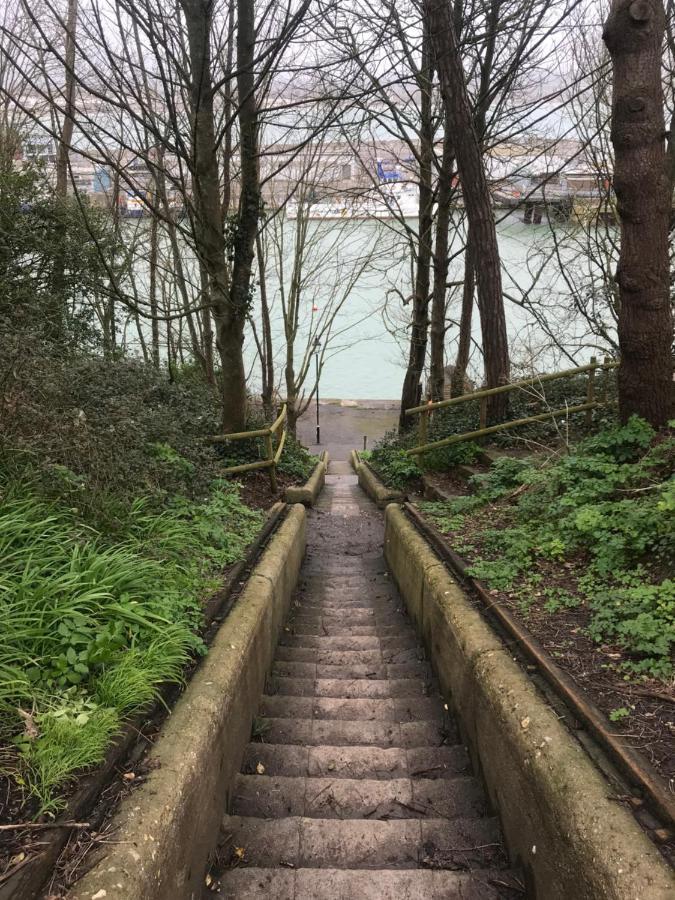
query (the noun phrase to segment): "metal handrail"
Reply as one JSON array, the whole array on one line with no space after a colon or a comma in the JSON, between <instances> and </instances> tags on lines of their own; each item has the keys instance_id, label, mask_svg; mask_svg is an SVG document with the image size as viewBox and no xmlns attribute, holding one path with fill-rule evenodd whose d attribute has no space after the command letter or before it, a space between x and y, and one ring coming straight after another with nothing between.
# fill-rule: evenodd
<instances>
[{"instance_id":1,"label":"metal handrail","mask_svg":"<svg viewBox=\"0 0 675 900\"><path fill-rule=\"evenodd\" d=\"M608 358L599 364L593 356L590 363L586 365L543 375L467 394L441 401L432 402L407 409L406 415L420 414L419 433L419 445L405 451L407 456L415 456L453 444L477 438L530 423L543 421L556 416L585 411L589 425L592 410L607 404L606 395L596 401L595 392L595 370L608 371L617 367L619 363ZM487 398L496 395L528 387L532 387L544 382L567 378L587 372L588 376L586 403L566 408L551 411L521 419L509 421L486 427ZM480 402L480 429L454 435L432 442L427 442L428 425L430 414L437 409L444 408L475 400Z\"/></svg>"}]
</instances>

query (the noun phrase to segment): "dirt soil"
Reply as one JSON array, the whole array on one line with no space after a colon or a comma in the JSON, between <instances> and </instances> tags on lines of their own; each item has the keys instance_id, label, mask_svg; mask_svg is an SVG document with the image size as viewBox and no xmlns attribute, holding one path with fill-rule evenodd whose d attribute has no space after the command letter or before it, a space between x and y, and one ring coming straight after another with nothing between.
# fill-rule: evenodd
<instances>
[{"instance_id":1,"label":"dirt soil","mask_svg":"<svg viewBox=\"0 0 675 900\"><path fill-rule=\"evenodd\" d=\"M675 695L672 685L656 679L628 681L620 665L629 658L621 647L607 643L597 644L588 637L586 631L592 613L584 603L572 608L562 608L552 612L546 608L547 597L535 590L522 597L508 591L492 590L488 592L505 605L518 621L525 625L559 666L572 677L580 689L607 717L609 727L651 763L666 781L671 791L675 791ZM481 543L481 528L488 523L491 528L499 527L500 513L497 505L470 517L465 517L461 533L450 531L441 534L447 545L470 563L480 558L491 558ZM585 572L585 561L581 557L560 565L538 561L537 572L542 575L542 584L549 588L559 588L574 596L581 597L576 580ZM630 713L612 725L611 712L627 709ZM433 521L427 518L430 525L435 528Z\"/></svg>"},{"instance_id":2,"label":"dirt soil","mask_svg":"<svg viewBox=\"0 0 675 900\"><path fill-rule=\"evenodd\" d=\"M274 494L271 489L269 474L261 471L254 471L242 474L237 479L241 486L240 495L242 502L250 507L261 510L266 511L276 502L283 501L286 488L290 486L302 483L292 476L282 472L277 472L277 490Z\"/></svg>"},{"instance_id":3,"label":"dirt soil","mask_svg":"<svg viewBox=\"0 0 675 900\"><path fill-rule=\"evenodd\" d=\"M441 496L462 496L470 493L467 480L451 470L444 472L430 472L425 474L424 479L425 485L429 485L433 489Z\"/></svg>"}]
</instances>

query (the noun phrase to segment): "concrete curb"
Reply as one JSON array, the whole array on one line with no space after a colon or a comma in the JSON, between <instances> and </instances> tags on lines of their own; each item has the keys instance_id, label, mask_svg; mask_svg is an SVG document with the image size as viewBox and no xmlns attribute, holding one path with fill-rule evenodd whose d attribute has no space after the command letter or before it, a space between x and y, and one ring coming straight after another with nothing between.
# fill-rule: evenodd
<instances>
[{"instance_id":1,"label":"concrete curb","mask_svg":"<svg viewBox=\"0 0 675 900\"><path fill-rule=\"evenodd\" d=\"M301 505L292 507L253 571L236 604L221 627L209 651L171 714L147 759L150 774L146 783L123 800L113 821L114 841L69 894L69 900L196 900L202 893L207 859L217 840L220 822L251 731L252 722L274 654L279 632L289 607L305 550L306 512Z\"/></svg>"},{"instance_id":2,"label":"concrete curb","mask_svg":"<svg viewBox=\"0 0 675 900\"><path fill-rule=\"evenodd\" d=\"M522 866L532 895L547 900L638 900L664 900L674 895L675 876L629 812L612 800L612 788L532 684L421 535L398 507L391 505L385 512L385 556L412 618L423 637L445 696L450 698L477 771L483 776L491 801L498 812L513 862Z\"/></svg>"},{"instance_id":3,"label":"concrete curb","mask_svg":"<svg viewBox=\"0 0 675 900\"><path fill-rule=\"evenodd\" d=\"M293 486L286 489L285 496L286 502L290 504L300 503L307 507L313 507L325 484L325 476L328 468L329 460L329 456L328 451L324 450L321 454L320 458L308 480L302 487Z\"/></svg>"},{"instance_id":4,"label":"concrete curb","mask_svg":"<svg viewBox=\"0 0 675 900\"><path fill-rule=\"evenodd\" d=\"M352 451L351 458L352 465L358 477L359 485L372 500L382 509L392 502L398 503L406 499L403 492L388 488L379 478L375 472L366 461L361 460L357 451Z\"/></svg>"}]
</instances>

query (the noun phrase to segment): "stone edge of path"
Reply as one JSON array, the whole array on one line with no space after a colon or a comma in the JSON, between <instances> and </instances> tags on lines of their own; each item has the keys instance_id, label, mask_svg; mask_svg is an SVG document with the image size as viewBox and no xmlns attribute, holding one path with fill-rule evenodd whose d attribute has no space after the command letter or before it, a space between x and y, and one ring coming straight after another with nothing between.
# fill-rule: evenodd
<instances>
[{"instance_id":1,"label":"stone edge of path","mask_svg":"<svg viewBox=\"0 0 675 900\"><path fill-rule=\"evenodd\" d=\"M482 776L492 804L499 815L513 864L522 866L533 895L551 900L596 900L600 898L665 900L675 895L675 875L630 813L611 797L616 793L512 657L508 649L473 606L457 582L397 505L391 504L385 512L385 557L418 632L422 635L443 692L458 719L477 772Z\"/></svg>"},{"instance_id":2,"label":"stone edge of path","mask_svg":"<svg viewBox=\"0 0 675 900\"><path fill-rule=\"evenodd\" d=\"M328 451L324 450L321 454L319 460L306 483L301 486L293 486L286 489L285 496L286 502L290 504L300 503L307 507L313 507L321 492L325 483L325 479L330 459Z\"/></svg>"},{"instance_id":3,"label":"stone edge of path","mask_svg":"<svg viewBox=\"0 0 675 900\"><path fill-rule=\"evenodd\" d=\"M361 460L358 451L352 450L350 457L350 462L358 478L359 485L364 491L376 504L380 509L384 509L389 503L402 501L406 498L404 493L387 487L365 460Z\"/></svg>"},{"instance_id":4,"label":"stone edge of path","mask_svg":"<svg viewBox=\"0 0 675 900\"><path fill-rule=\"evenodd\" d=\"M123 800L112 824L112 843L68 894L69 900L184 900L201 894L208 856L214 848L223 813L240 767L254 718L304 556L306 541L306 514L303 505L294 505L272 538L202 662L167 721L147 759L150 773L146 782Z\"/></svg>"}]
</instances>

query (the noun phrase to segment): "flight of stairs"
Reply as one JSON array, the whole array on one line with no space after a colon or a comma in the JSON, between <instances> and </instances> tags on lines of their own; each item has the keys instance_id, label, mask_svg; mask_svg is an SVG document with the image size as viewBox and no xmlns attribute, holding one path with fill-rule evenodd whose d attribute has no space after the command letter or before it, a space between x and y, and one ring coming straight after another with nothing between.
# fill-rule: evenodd
<instances>
[{"instance_id":1,"label":"flight of stairs","mask_svg":"<svg viewBox=\"0 0 675 900\"><path fill-rule=\"evenodd\" d=\"M219 859L203 895L245 899L297 900L459 898L474 900L522 896L517 880L508 869L497 820L488 814L481 784L472 776L467 754L441 696L396 589L388 576L382 554L383 526L381 513L366 499L344 465L333 463L324 494L308 525L308 552L291 613L278 648L274 666L234 790L232 814L225 819Z\"/></svg>"}]
</instances>

